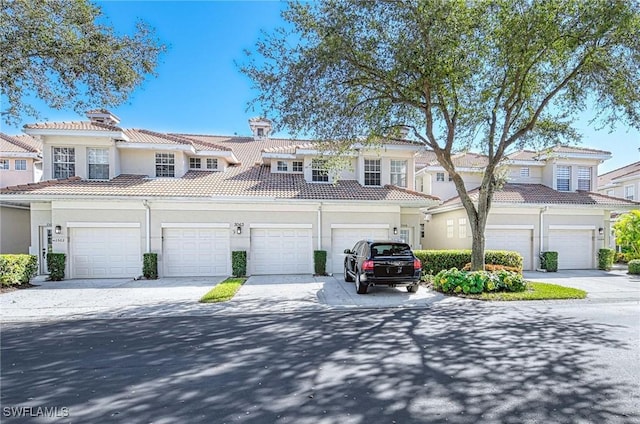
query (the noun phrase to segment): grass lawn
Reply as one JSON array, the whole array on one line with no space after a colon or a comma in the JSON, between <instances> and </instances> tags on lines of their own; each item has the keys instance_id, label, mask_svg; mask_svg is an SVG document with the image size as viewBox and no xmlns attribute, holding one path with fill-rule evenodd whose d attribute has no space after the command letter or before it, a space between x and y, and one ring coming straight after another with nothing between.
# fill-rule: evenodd
<instances>
[{"instance_id":1,"label":"grass lawn","mask_svg":"<svg viewBox=\"0 0 640 424\"><path fill-rule=\"evenodd\" d=\"M577 289L565 287L553 284L537 282L532 282L528 281L526 290L522 292L504 292L482 293L478 295L471 295L464 296L476 299L492 301L505 301L528 300L572 299L584 299L587 294L585 291Z\"/></svg>"},{"instance_id":2,"label":"grass lawn","mask_svg":"<svg viewBox=\"0 0 640 424\"><path fill-rule=\"evenodd\" d=\"M230 277L218 284L207 293L200 299L200 303L208 303L223 302L232 299L240 287L248 279L243 277Z\"/></svg>"}]
</instances>

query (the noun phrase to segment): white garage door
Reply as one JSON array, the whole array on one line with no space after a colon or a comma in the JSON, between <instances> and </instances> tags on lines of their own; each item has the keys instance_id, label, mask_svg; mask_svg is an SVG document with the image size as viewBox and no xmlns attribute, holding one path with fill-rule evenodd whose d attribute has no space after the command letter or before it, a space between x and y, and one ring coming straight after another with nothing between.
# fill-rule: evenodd
<instances>
[{"instance_id":1,"label":"white garage door","mask_svg":"<svg viewBox=\"0 0 640 424\"><path fill-rule=\"evenodd\" d=\"M84 228L69 228L70 238L70 258L71 278L132 278L140 276L142 271L140 228Z\"/></svg>"},{"instance_id":2,"label":"white garage door","mask_svg":"<svg viewBox=\"0 0 640 424\"><path fill-rule=\"evenodd\" d=\"M593 261L593 230L562 230L554 229L549 231L549 251L558 251L558 269L590 269L594 268Z\"/></svg>"},{"instance_id":3,"label":"white garage door","mask_svg":"<svg viewBox=\"0 0 640 424\"><path fill-rule=\"evenodd\" d=\"M357 241L362 240L385 240L389 238L389 232L388 228L333 228L331 244L332 248L331 252L331 256L328 260L332 267L326 271L337 275L341 275L343 271L343 267L345 254L343 253L345 249L352 249Z\"/></svg>"},{"instance_id":4,"label":"white garage door","mask_svg":"<svg viewBox=\"0 0 640 424\"><path fill-rule=\"evenodd\" d=\"M532 270L532 230L528 229L487 229L485 233L485 250L504 250L515 251L521 254L523 258L523 270Z\"/></svg>"},{"instance_id":5,"label":"white garage door","mask_svg":"<svg viewBox=\"0 0 640 424\"><path fill-rule=\"evenodd\" d=\"M223 276L230 275L231 254L230 249L230 233L228 228L163 228L163 259L165 275L175 277L198 276Z\"/></svg>"},{"instance_id":6,"label":"white garage door","mask_svg":"<svg viewBox=\"0 0 640 424\"><path fill-rule=\"evenodd\" d=\"M311 229L303 228L250 228L250 235L251 243L250 256L252 275L287 274L313 274L312 233Z\"/></svg>"}]
</instances>

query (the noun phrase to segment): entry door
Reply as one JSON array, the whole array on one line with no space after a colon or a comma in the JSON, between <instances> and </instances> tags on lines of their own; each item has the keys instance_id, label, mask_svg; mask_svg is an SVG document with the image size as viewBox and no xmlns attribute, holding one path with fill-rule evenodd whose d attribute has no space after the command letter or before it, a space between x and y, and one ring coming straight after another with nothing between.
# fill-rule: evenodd
<instances>
[{"instance_id":1,"label":"entry door","mask_svg":"<svg viewBox=\"0 0 640 424\"><path fill-rule=\"evenodd\" d=\"M47 263L47 256L52 250L52 227L48 226L40 226L40 256L39 260L40 266L40 274L49 274Z\"/></svg>"}]
</instances>

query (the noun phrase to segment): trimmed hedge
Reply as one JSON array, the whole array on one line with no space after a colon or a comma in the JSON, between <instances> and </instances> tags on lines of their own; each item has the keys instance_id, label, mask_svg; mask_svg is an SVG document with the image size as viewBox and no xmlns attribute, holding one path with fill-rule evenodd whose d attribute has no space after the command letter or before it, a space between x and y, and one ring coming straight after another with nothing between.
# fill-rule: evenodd
<instances>
[{"instance_id":1,"label":"trimmed hedge","mask_svg":"<svg viewBox=\"0 0 640 424\"><path fill-rule=\"evenodd\" d=\"M640 259L635 259L628 262L628 270L629 274L640 274Z\"/></svg>"},{"instance_id":2,"label":"trimmed hedge","mask_svg":"<svg viewBox=\"0 0 640 424\"><path fill-rule=\"evenodd\" d=\"M327 252L323 250L314 250L314 271L316 275L326 275L326 266Z\"/></svg>"},{"instance_id":3,"label":"trimmed hedge","mask_svg":"<svg viewBox=\"0 0 640 424\"><path fill-rule=\"evenodd\" d=\"M157 265L158 257L157 253L143 253L143 274L146 279L158 279L158 270Z\"/></svg>"},{"instance_id":4,"label":"trimmed hedge","mask_svg":"<svg viewBox=\"0 0 640 424\"><path fill-rule=\"evenodd\" d=\"M60 281L64 279L65 275L65 270L66 254L62 253L47 253L47 264L49 271L49 281Z\"/></svg>"},{"instance_id":5,"label":"trimmed hedge","mask_svg":"<svg viewBox=\"0 0 640 424\"><path fill-rule=\"evenodd\" d=\"M466 250L417 250L413 252L422 263L423 273L427 274L434 275L444 270L455 268L460 269L464 268L467 263L471 262L471 249ZM522 270L523 266L523 258L519 253L514 251L492 250L485 250L485 264L498 265L516 268Z\"/></svg>"},{"instance_id":6,"label":"trimmed hedge","mask_svg":"<svg viewBox=\"0 0 640 424\"><path fill-rule=\"evenodd\" d=\"M615 256L615 250L607 248L602 248L604 249L599 249L598 256L598 268L601 270L607 270L607 271L612 269Z\"/></svg>"},{"instance_id":7,"label":"trimmed hedge","mask_svg":"<svg viewBox=\"0 0 640 424\"><path fill-rule=\"evenodd\" d=\"M246 251L232 251L232 272L233 276L238 277L242 277L246 275L247 260Z\"/></svg>"},{"instance_id":8,"label":"trimmed hedge","mask_svg":"<svg viewBox=\"0 0 640 424\"><path fill-rule=\"evenodd\" d=\"M525 282L521 274L504 270L500 270L495 272L481 271L467 272L454 268L447 270L443 270L436 275L433 280L433 289L446 293L453 293L476 294L484 292L497 292L501 291L514 292L520 292L525 290L526 286Z\"/></svg>"},{"instance_id":9,"label":"trimmed hedge","mask_svg":"<svg viewBox=\"0 0 640 424\"><path fill-rule=\"evenodd\" d=\"M541 268L546 270L548 272L557 272L558 268L558 252L552 251L548 251L540 253Z\"/></svg>"},{"instance_id":10,"label":"trimmed hedge","mask_svg":"<svg viewBox=\"0 0 640 424\"><path fill-rule=\"evenodd\" d=\"M0 282L2 286L7 286L24 284L29 282L31 278L35 276L37 272L37 258L35 255L21 254L2 254L0 257Z\"/></svg>"}]
</instances>

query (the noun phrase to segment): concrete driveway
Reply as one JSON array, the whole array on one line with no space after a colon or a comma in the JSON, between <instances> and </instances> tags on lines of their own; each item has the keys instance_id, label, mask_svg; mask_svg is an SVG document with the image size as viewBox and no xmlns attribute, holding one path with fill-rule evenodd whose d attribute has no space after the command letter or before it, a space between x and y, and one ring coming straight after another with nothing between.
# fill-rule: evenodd
<instances>
[{"instance_id":1,"label":"concrete driveway","mask_svg":"<svg viewBox=\"0 0 640 424\"><path fill-rule=\"evenodd\" d=\"M403 288L372 287L367 295L357 295L353 283L346 283L341 277L300 275L282 276L255 276L250 278L231 301L217 304L203 304L197 303L201 296L221 281L224 277L196 278L165 278L157 280L74 280L55 282L37 280L33 283L39 287L0 294L0 320L5 322L34 320L174 316L214 315L236 313L290 312L335 309L390 308L420 308L435 303L473 302L469 300L446 296L421 287L418 293L410 294ZM588 291L588 298L581 302L606 301L629 301L640 302L640 278L630 276L624 271L561 271L556 273L526 272L525 277L530 280L548 282L582 289Z\"/></svg>"}]
</instances>

